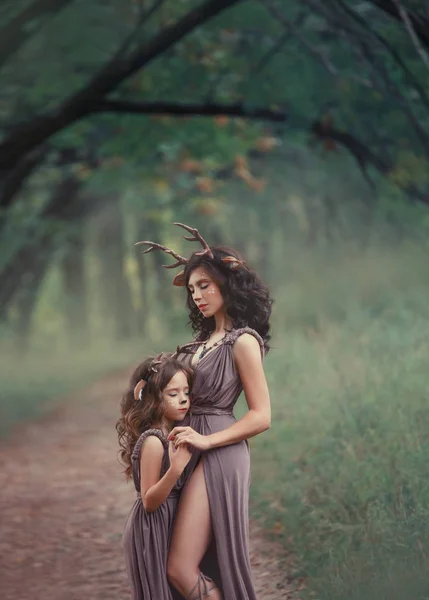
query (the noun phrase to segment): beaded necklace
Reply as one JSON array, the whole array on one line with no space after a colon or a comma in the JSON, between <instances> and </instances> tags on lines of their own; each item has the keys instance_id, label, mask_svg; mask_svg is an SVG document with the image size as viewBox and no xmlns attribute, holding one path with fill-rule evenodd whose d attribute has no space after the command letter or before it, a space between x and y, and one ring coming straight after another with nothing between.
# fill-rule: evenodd
<instances>
[{"instance_id":1,"label":"beaded necklace","mask_svg":"<svg viewBox=\"0 0 429 600\"><path fill-rule=\"evenodd\" d=\"M208 347L207 346L207 342L204 344L202 350L200 354L199 353L198 361L202 359L209 351L209 350L213 349L219 345L222 340L223 342L223 340L225 336L219 340L214 344Z\"/></svg>"},{"instance_id":2,"label":"beaded necklace","mask_svg":"<svg viewBox=\"0 0 429 600\"><path fill-rule=\"evenodd\" d=\"M209 340L210 339L206 340L202 347L202 349L198 357L198 362L211 350L218 346L224 340L226 336L231 330L225 330L226 332L224 336L215 343L212 345L207 347L207 344Z\"/></svg>"}]
</instances>

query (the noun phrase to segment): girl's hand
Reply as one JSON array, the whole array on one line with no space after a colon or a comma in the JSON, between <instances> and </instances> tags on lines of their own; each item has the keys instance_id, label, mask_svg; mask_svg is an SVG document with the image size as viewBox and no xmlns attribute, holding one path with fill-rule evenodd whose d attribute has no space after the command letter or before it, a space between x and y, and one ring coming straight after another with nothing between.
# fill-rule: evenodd
<instances>
[{"instance_id":1,"label":"girl's hand","mask_svg":"<svg viewBox=\"0 0 429 600\"><path fill-rule=\"evenodd\" d=\"M183 471L189 462L192 456L192 453L189 447L185 444L179 447L180 448L175 448L174 443L170 442L169 444L168 451L171 468L175 471L180 475Z\"/></svg>"},{"instance_id":2,"label":"girl's hand","mask_svg":"<svg viewBox=\"0 0 429 600\"><path fill-rule=\"evenodd\" d=\"M189 426L183 427L178 426L174 428L169 434L168 439L173 441L176 448L180 448L183 444L188 444L197 449L202 450L207 450L211 448L208 436L205 436L198 433Z\"/></svg>"}]
</instances>

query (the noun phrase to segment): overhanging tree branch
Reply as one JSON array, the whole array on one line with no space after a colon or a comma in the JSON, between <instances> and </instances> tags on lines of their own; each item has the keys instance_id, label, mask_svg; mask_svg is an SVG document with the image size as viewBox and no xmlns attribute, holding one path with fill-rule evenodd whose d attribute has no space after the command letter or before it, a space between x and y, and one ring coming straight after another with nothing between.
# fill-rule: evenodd
<instances>
[{"instance_id":1,"label":"overhanging tree branch","mask_svg":"<svg viewBox=\"0 0 429 600\"><path fill-rule=\"evenodd\" d=\"M268 108L253 108L240 103L232 104L226 104L210 103L198 104L190 103L186 104L163 102L154 102L150 103L116 100L102 100L90 110L93 112L107 112L148 115L201 116L208 116L225 115L233 117L239 117L257 120L256 119L280 122L286 121L288 117L285 112L281 111L272 110Z\"/></svg>"},{"instance_id":2,"label":"overhanging tree branch","mask_svg":"<svg viewBox=\"0 0 429 600\"><path fill-rule=\"evenodd\" d=\"M407 117L427 157L429 157L429 138L423 126L420 122L415 113L411 102L404 94L401 87L391 76L389 71L384 64L373 51L371 44L367 42L366 28L362 28L358 23L358 29L355 24L356 19L353 19L352 26L339 15L335 9L333 12L327 4L316 0L303 0L311 7L325 18L327 22L332 24L338 31L346 36L348 43L352 42L352 48L357 54L362 63L369 68L369 76L372 82L374 89L378 89L383 96L387 91L397 102ZM335 5L341 0L334 0Z\"/></svg>"},{"instance_id":3,"label":"overhanging tree branch","mask_svg":"<svg viewBox=\"0 0 429 600\"><path fill-rule=\"evenodd\" d=\"M409 15L407 11L399 0L394 0L397 9L413 44L416 50L423 62L427 69L429 69L429 58L424 48L423 48L415 31Z\"/></svg>"},{"instance_id":4,"label":"overhanging tree branch","mask_svg":"<svg viewBox=\"0 0 429 600\"><path fill-rule=\"evenodd\" d=\"M373 37L392 57L404 73L407 83L414 88L421 100L425 105L428 110L429 108L429 98L423 86L415 75L411 71L396 49L379 33L372 27L369 21L364 19L344 2L344 0L336 0L337 3L349 18L357 23L363 31L369 32Z\"/></svg>"},{"instance_id":5,"label":"overhanging tree branch","mask_svg":"<svg viewBox=\"0 0 429 600\"><path fill-rule=\"evenodd\" d=\"M189 12L175 23L161 31L155 38L148 43L142 43L126 58L117 53L93 78L86 87L77 92L55 110L47 114L36 117L33 121L24 124L0 144L0 172L13 168L22 156L61 130L92 112L93 107L103 98L114 90L125 80L140 69L144 67L196 28L230 7L244 0L208 0Z\"/></svg>"},{"instance_id":6,"label":"overhanging tree branch","mask_svg":"<svg viewBox=\"0 0 429 600\"><path fill-rule=\"evenodd\" d=\"M416 35L425 47L429 49L429 18L420 13L415 13L408 10L407 13L410 23ZM399 21L403 20L397 5L394 0L368 0L371 4L382 10Z\"/></svg>"},{"instance_id":7,"label":"overhanging tree branch","mask_svg":"<svg viewBox=\"0 0 429 600\"><path fill-rule=\"evenodd\" d=\"M367 78L352 74L348 76L340 72L330 59L327 54L311 44L304 35L300 31L301 27L284 16L282 12L271 2L263 0L263 4L276 20L279 20L285 28L287 33L289 33L299 40L308 51L327 71L331 75L335 77L348 77L352 80L365 87L369 88L373 87L371 83Z\"/></svg>"},{"instance_id":8,"label":"overhanging tree branch","mask_svg":"<svg viewBox=\"0 0 429 600\"><path fill-rule=\"evenodd\" d=\"M311 130L314 136L321 140L331 140L346 148L356 160L364 175L368 166L372 166L383 176L388 177L394 172L394 166L391 161L380 157L373 152L364 144L354 136L345 131L337 129L321 121L317 121L312 124ZM403 183L392 180L392 183L404 192L412 200L429 206L429 194L423 192L411 184Z\"/></svg>"}]
</instances>

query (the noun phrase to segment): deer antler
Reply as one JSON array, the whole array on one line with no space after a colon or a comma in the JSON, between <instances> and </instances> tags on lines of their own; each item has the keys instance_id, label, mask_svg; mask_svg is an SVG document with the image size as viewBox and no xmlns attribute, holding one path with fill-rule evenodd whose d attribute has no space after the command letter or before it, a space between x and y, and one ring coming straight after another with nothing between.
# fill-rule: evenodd
<instances>
[{"instance_id":1,"label":"deer antler","mask_svg":"<svg viewBox=\"0 0 429 600\"><path fill-rule=\"evenodd\" d=\"M149 253L155 250L161 250L166 253L174 257L178 261L171 265L163 265L163 267L169 269L177 267L181 265L185 265L189 262L187 259L181 256L169 248L160 244L150 241L140 241L134 245L148 245L149 247L143 251L143 254Z\"/></svg>"},{"instance_id":2,"label":"deer antler","mask_svg":"<svg viewBox=\"0 0 429 600\"><path fill-rule=\"evenodd\" d=\"M187 231L192 234L193 237L183 236L185 240L193 242L194 241L200 242L203 247L202 251L196 253L196 255L201 256L206 255L213 260L214 256L209 246L197 229L178 222L174 222L173 224L183 228Z\"/></svg>"},{"instance_id":3,"label":"deer antler","mask_svg":"<svg viewBox=\"0 0 429 600\"><path fill-rule=\"evenodd\" d=\"M202 341L195 341L182 345L178 345L176 349L176 351L173 355L173 357L177 357L178 354L183 353L187 354L192 353L192 348L196 345L200 345L206 343L206 339Z\"/></svg>"}]
</instances>

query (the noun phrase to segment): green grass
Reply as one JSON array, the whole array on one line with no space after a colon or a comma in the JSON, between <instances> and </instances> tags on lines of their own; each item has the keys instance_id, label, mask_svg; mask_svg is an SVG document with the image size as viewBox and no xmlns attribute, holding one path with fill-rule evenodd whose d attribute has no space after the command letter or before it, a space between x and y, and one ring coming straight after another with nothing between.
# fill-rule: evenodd
<instances>
[{"instance_id":1,"label":"green grass","mask_svg":"<svg viewBox=\"0 0 429 600\"><path fill-rule=\"evenodd\" d=\"M399 251L384 257L373 253L356 261L346 257L324 267L322 257L288 282L277 304L276 321L289 323L288 331L274 340L276 347L265 361L272 397L273 417L271 430L252 441L253 487L253 514L265 522L268 529L296 553L300 574L308 577L308 597L324 600L409 600L429 598L429 420L429 269L426 255Z\"/></svg>"}]
</instances>

